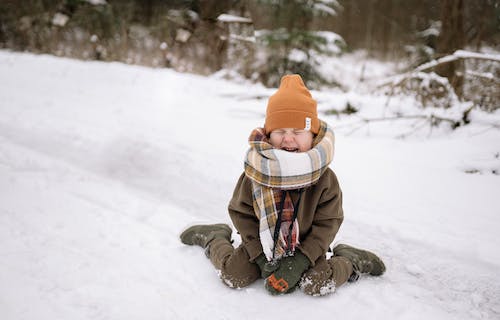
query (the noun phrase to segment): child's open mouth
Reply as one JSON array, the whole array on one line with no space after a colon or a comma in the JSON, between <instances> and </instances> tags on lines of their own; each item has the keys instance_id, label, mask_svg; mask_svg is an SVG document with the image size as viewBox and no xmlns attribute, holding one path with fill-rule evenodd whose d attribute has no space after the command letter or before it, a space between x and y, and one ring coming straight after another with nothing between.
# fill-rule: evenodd
<instances>
[{"instance_id":1,"label":"child's open mouth","mask_svg":"<svg viewBox=\"0 0 500 320\"><path fill-rule=\"evenodd\" d=\"M280 149L290 152L298 152L299 150L298 148L294 148L284 147Z\"/></svg>"}]
</instances>

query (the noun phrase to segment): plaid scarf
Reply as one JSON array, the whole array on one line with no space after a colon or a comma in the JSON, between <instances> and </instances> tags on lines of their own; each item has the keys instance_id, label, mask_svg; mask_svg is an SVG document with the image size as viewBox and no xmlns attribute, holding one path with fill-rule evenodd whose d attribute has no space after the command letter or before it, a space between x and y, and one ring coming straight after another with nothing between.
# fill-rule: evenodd
<instances>
[{"instance_id":1,"label":"plaid scarf","mask_svg":"<svg viewBox=\"0 0 500 320\"><path fill-rule=\"evenodd\" d=\"M253 208L260 222L260 239L265 255L269 261L279 259L289 252L293 252L298 244L299 225L297 221L291 218L294 211L294 205L288 192L282 192L282 190L289 190L300 189L316 183L332 161L334 152L334 134L325 122L321 121L319 131L313 142L313 148L307 152L293 153L274 148L269 142L263 128L254 129L249 138L250 148L246 154L245 165L245 173L252 181ZM274 240L275 229L278 219L279 209L282 213L279 235L276 244ZM290 232L292 232L290 244L286 241ZM279 207L283 201L283 208ZM284 194L285 200L281 199Z\"/></svg>"}]
</instances>

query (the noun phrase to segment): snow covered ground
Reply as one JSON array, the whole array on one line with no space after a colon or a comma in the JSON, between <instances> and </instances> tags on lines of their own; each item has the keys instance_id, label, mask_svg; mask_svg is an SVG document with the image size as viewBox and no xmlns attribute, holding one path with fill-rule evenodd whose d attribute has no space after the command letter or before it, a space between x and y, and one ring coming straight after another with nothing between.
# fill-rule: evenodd
<instances>
[{"instance_id":1,"label":"snow covered ground","mask_svg":"<svg viewBox=\"0 0 500 320\"><path fill-rule=\"evenodd\" d=\"M338 175L344 192L345 222L335 242L345 242L375 251L386 261L387 273L379 278L366 277L340 288L334 294L320 298L309 297L300 292L278 297L269 296L260 281L243 290L232 290L222 284L200 248L181 245L178 236L185 226L199 222L231 222L225 209L240 171L250 129L262 124L267 98L273 90L246 83L232 83L224 80L113 63L86 62L0 51L0 318L5 320L32 319L245 319L363 319L500 319L500 196L500 131L478 123L452 133L444 128L412 130L410 125L420 126L415 120L372 123L358 128L357 119L406 110L418 112L411 101L393 99L385 106L386 98L365 93L326 91L314 92L322 111L335 107L341 109L348 100L362 110L354 117L321 116L337 129L336 155L332 167ZM472 118L490 120L500 116L474 113ZM406 139L394 138L406 134Z\"/></svg>"}]
</instances>

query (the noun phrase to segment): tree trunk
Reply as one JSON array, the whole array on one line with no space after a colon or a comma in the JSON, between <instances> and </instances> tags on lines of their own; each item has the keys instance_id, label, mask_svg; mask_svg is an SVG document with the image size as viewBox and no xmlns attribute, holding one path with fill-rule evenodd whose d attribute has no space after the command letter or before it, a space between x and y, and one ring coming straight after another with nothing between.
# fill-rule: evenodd
<instances>
[{"instance_id":1,"label":"tree trunk","mask_svg":"<svg viewBox=\"0 0 500 320\"><path fill-rule=\"evenodd\" d=\"M442 0L441 13L442 30L437 45L438 53L440 56L450 54L459 49L463 49L465 45L465 36L463 19L464 13L464 0ZM463 93L464 69L464 65L462 61L456 61L436 68L436 72L440 75L446 77L454 89L457 96L462 97Z\"/></svg>"},{"instance_id":2,"label":"tree trunk","mask_svg":"<svg viewBox=\"0 0 500 320\"><path fill-rule=\"evenodd\" d=\"M372 56L372 48L373 50L372 42L374 30L373 29L373 24L375 12L374 11L374 2L377 0L369 0L368 3L367 21L366 24L365 43L365 47L368 53L368 56Z\"/></svg>"},{"instance_id":3,"label":"tree trunk","mask_svg":"<svg viewBox=\"0 0 500 320\"><path fill-rule=\"evenodd\" d=\"M388 15L382 21L381 48L382 54L387 60L390 55L390 47L392 32L391 34L392 24L392 19L388 17L390 17L393 9L392 0L386 0L380 4L380 8Z\"/></svg>"}]
</instances>

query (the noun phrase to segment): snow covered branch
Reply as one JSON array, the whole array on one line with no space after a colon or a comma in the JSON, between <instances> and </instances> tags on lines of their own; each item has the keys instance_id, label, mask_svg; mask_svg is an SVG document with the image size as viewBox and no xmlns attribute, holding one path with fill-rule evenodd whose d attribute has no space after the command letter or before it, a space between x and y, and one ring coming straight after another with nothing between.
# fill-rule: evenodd
<instances>
[{"instance_id":1,"label":"snow covered branch","mask_svg":"<svg viewBox=\"0 0 500 320\"><path fill-rule=\"evenodd\" d=\"M244 17L227 14L220 14L217 18L217 20L221 22L232 23L244 23L249 24L253 23L252 19Z\"/></svg>"},{"instance_id":2,"label":"snow covered branch","mask_svg":"<svg viewBox=\"0 0 500 320\"><path fill-rule=\"evenodd\" d=\"M393 86L397 86L403 81L413 76L417 73L427 71L441 65L445 64L462 59L472 59L487 60L496 62L500 62L500 54L485 54L473 52L462 50L457 50L451 55L446 56L426 63L419 66L413 70L409 72L402 74L394 76L383 82L376 87L379 88L390 85Z\"/></svg>"},{"instance_id":3,"label":"snow covered branch","mask_svg":"<svg viewBox=\"0 0 500 320\"><path fill-rule=\"evenodd\" d=\"M428 70L440 65L448 63L462 59L471 59L488 60L498 62L500 62L500 55L489 54L485 54L473 52L462 50L457 50L451 55L446 56L429 62L421 65L412 72L419 72Z\"/></svg>"},{"instance_id":4,"label":"snow covered branch","mask_svg":"<svg viewBox=\"0 0 500 320\"><path fill-rule=\"evenodd\" d=\"M413 129L406 133L399 135L400 139L412 134L422 128L427 127L431 130L435 127L437 127L442 123L447 123L452 130L468 124L471 122L470 115L475 106L473 105L462 112L462 116L454 118L438 115L434 113L424 115L424 114L397 115L384 117L363 118L362 116L359 120L346 124L335 127L338 129L352 129L345 134L349 135L371 123L400 121L411 120L416 120L416 122L411 126ZM487 122L479 120L474 123L479 123L483 126L489 129L500 129L500 122L493 122L487 121Z\"/></svg>"},{"instance_id":5,"label":"snow covered branch","mask_svg":"<svg viewBox=\"0 0 500 320\"><path fill-rule=\"evenodd\" d=\"M461 71L460 75L467 77L468 90L469 95L460 95L465 101L470 101L478 105L484 110L491 111L497 109L491 104L495 105L495 87L500 83L492 70L499 70L495 64L500 62L500 54L485 54L461 50L457 50L452 54L430 62L423 64L408 72L391 77L386 79L376 86L376 90L389 89L386 92L390 97L397 93L401 93L415 96L420 102L423 107L431 106L435 107L448 108L459 101L454 89L447 78L440 76L433 72L434 68L456 61L472 59L485 61L484 65L491 67L483 67L482 64L469 64L468 68L476 68L476 70L467 70Z\"/></svg>"}]
</instances>

